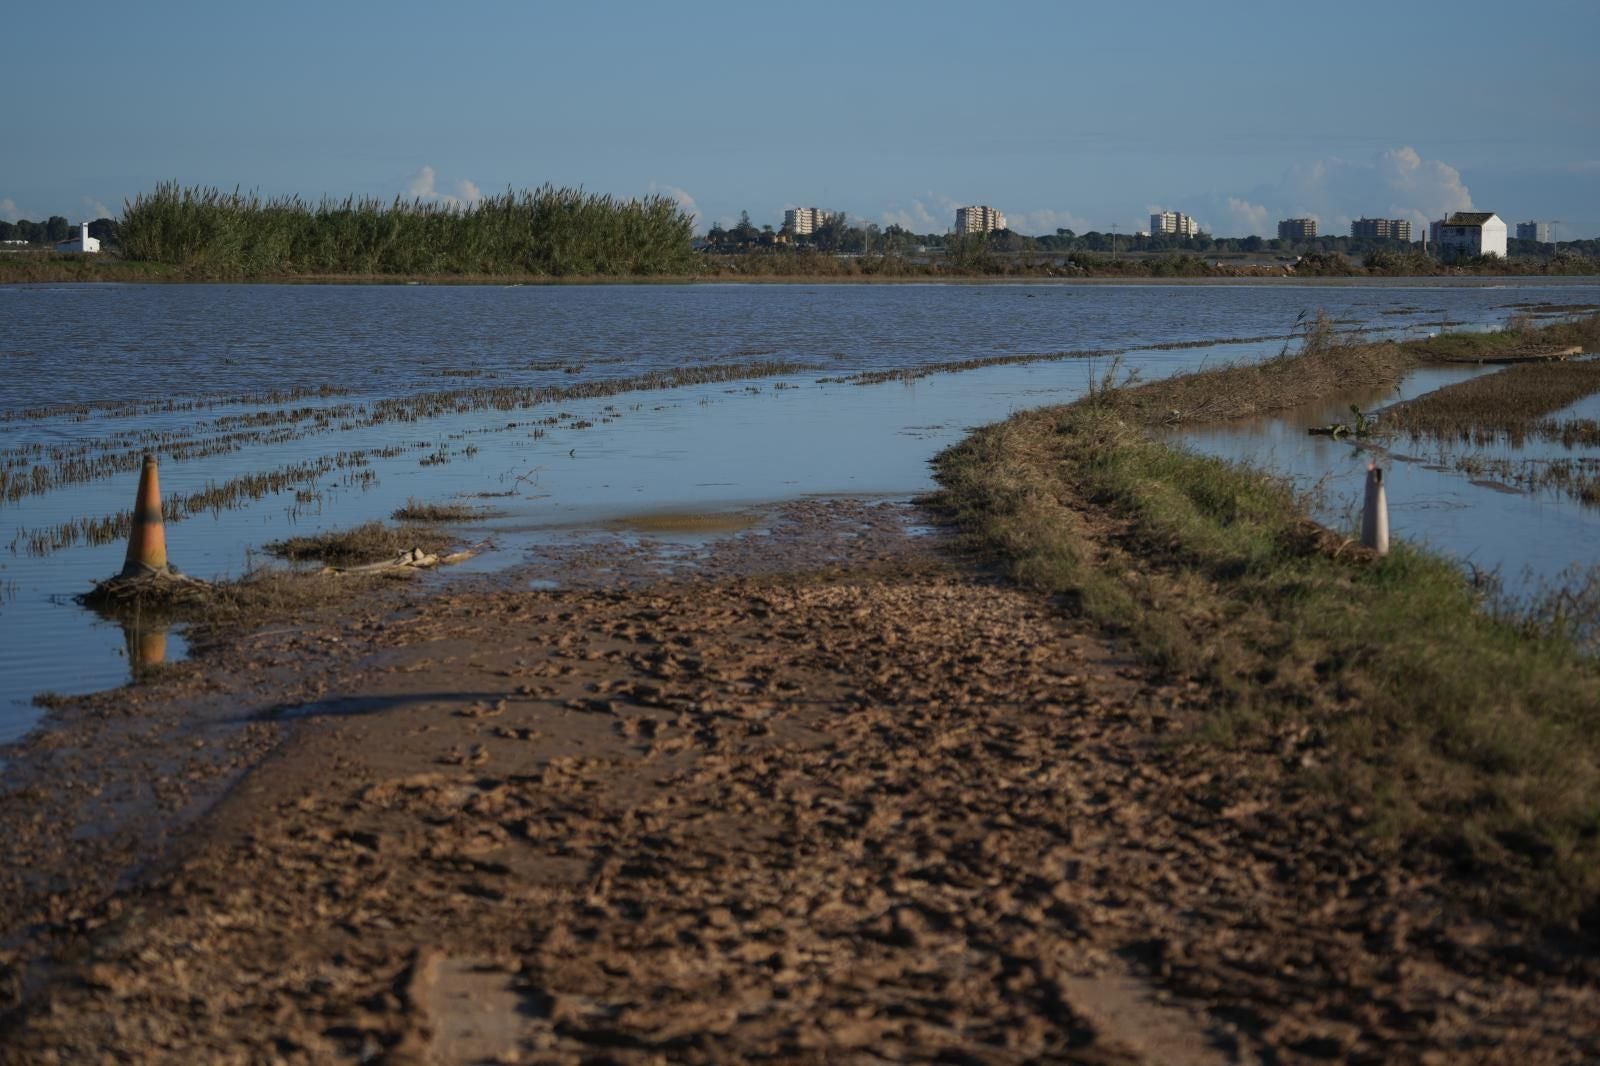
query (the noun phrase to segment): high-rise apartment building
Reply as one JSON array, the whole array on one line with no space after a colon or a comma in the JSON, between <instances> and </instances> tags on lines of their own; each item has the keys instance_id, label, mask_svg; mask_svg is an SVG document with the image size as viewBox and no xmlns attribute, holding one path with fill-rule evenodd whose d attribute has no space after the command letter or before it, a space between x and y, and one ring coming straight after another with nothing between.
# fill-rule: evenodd
<instances>
[{"instance_id":1,"label":"high-rise apartment building","mask_svg":"<svg viewBox=\"0 0 1600 1066\"><path fill-rule=\"evenodd\" d=\"M1351 222L1350 237L1355 238L1380 239L1391 239L1409 242L1411 238L1411 222L1403 219L1362 218Z\"/></svg>"},{"instance_id":2,"label":"high-rise apartment building","mask_svg":"<svg viewBox=\"0 0 1600 1066\"><path fill-rule=\"evenodd\" d=\"M809 235L825 224L833 217L833 213L814 207L785 209L783 229L797 236Z\"/></svg>"},{"instance_id":3,"label":"high-rise apartment building","mask_svg":"<svg viewBox=\"0 0 1600 1066\"><path fill-rule=\"evenodd\" d=\"M959 234L972 233L984 233L1007 229L1007 220L1002 212L984 205L975 205L956 209L955 232Z\"/></svg>"},{"instance_id":4,"label":"high-rise apartment building","mask_svg":"<svg viewBox=\"0 0 1600 1066\"><path fill-rule=\"evenodd\" d=\"M1291 241L1303 241L1313 239L1317 237L1318 224L1315 218L1294 218L1282 220L1278 223L1278 235L1279 239Z\"/></svg>"},{"instance_id":5,"label":"high-rise apartment building","mask_svg":"<svg viewBox=\"0 0 1600 1066\"><path fill-rule=\"evenodd\" d=\"M1198 235L1199 231L1198 225L1192 217L1182 213L1169 211L1150 214L1150 232L1152 236L1174 235L1189 237Z\"/></svg>"},{"instance_id":6,"label":"high-rise apartment building","mask_svg":"<svg viewBox=\"0 0 1600 1066\"><path fill-rule=\"evenodd\" d=\"M1552 239L1551 234L1551 224L1547 222L1530 221L1516 223L1516 238L1522 240L1529 240L1544 243L1550 243Z\"/></svg>"}]
</instances>

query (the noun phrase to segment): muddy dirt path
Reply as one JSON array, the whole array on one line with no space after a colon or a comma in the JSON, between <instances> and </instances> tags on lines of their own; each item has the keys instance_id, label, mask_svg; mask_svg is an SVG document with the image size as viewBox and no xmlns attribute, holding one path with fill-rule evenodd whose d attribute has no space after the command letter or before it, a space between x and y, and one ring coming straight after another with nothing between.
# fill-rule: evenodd
<instances>
[{"instance_id":1,"label":"muddy dirt path","mask_svg":"<svg viewBox=\"0 0 1600 1066\"><path fill-rule=\"evenodd\" d=\"M281 744L139 882L55 922L8 959L14 983L31 960L32 994L0 1020L0 1062L155 1061L1062 1061L1086 1063L1582 1061L1600 1054L1600 976L1592 961L1467 916L1442 869L1380 863L1350 820L1299 785L1311 752L1292 736L1229 752L1184 742L1198 725L1185 686L1160 683L1037 594L1000 584L905 530L901 509L812 503L771 534L728 540L688 575L665 579L647 551L550 560L570 578L565 590L460 589L327 628L258 635L234 651L234 700L276 707ZM339 650L283 676L286 649L331 645Z\"/></svg>"}]
</instances>

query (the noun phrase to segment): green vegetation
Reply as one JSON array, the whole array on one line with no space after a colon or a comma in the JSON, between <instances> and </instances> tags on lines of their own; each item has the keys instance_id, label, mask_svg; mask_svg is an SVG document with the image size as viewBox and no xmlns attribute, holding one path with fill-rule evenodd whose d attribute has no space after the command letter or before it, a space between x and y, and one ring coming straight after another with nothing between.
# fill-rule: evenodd
<instances>
[{"instance_id":1,"label":"green vegetation","mask_svg":"<svg viewBox=\"0 0 1600 1066\"><path fill-rule=\"evenodd\" d=\"M1385 374L1408 357L1397 345L1337 346L1313 326L1300 353L1287 354L1252 380L1238 367L1135 388L1115 388L1109 377L1079 404L1028 412L981 430L937 459L941 505L979 550L998 556L1014 578L1060 594L1080 613L1128 639L1143 657L1174 680L1199 682L1211 707L1199 743L1230 743L1292 753L1303 780L1367 816L1375 844L1430 848L1468 875L1457 887L1491 905L1518 905L1549 921L1590 920L1600 883L1600 667L1579 644L1588 622L1561 608L1535 618L1488 610L1455 565L1402 544L1382 560L1304 517L1286 485L1247 467L1186 453L1153 439L1146 427L1175 408L1184 421L1292 406L1337 395L1362 375Z\"/></svg>"},{"instance_id":2,"label":"green vegetation","mask_svg":"<svg viewBox=\"0 0 1600 1066\"><path fill-rule=\"evenodd\" d=\"M1542 358L1576 346L1588 352L1600 351L1600 317L1593 314L1535 329L1526 315L1513 316L1499 331L1445 333L1435 337L1407 342L1401 346L1408 354L1421 362L1488 362L1513 359L1520 356Z\"/></svg>"},{"instance_id":3,"label":"green vegetation","mask_svg":"<svg viewBox=\"0 0 1600 1066\"><path fill-rule=\"evenodd\" d=\"M312 204L293 196L274 199L171 182L126 205L123 220L99 219L89 225L106 250L100 256L56 255L49 244L71 235L66 218L0 224L0 239L29 242L0 256L0 283L59 281L355 280L478 283L569 279L686 277L876 279L995 277L1032 278L1092 277L1163 278L1564 275L1600 274L1600 241L1509 242L1510 258L1483 257L1446 263L1403 241L1327 236L1299 242L1263 238L1131 234L1063 229L1034 237L1006 230L982 234L915 233L900 226L858 222L837 211L813 232L802 236L754 225L746 211L734 227L712 226L697 253L689 217L668 197L625 200L546 185L528 193L511 191L464 206L416 200L349 199Z\"/></svg>"},{"instance_id":4,"label":"green vegetation","mask_svg":"<svg viewBox=\"0 0 1600 1066\"><path fill-rule=\"evenodd\" d=\"M461 207L420 201L356 199L311 205L295 197L264 200L255 195L165 183L127 205L119 228L120 254L131 260L170 264L212 276L271 277L293 275L679 275L694 272L700 264L690 245L691 218L674 201L663 195L628 201L549 185L530 192L508 192Z\"/></svg>"},{"instance_id":5,"label":"green vegetation","mask_svg":"<svg viewBox=\"0 0 1600 1066\"><path fill-rule=\"evenodd\" d=\"M753 225L746 211L734 227L713 226L706 236L707 263L716 273L747 277L797 276L845 278L971 276L1044 277L1238 277L1291 275L1306 277L1513 275L1584 275L1600 273L1600 241L1570 241L1556 245L1512 240L1509 258L1484 257L1447 262L1421 252L1418 246L1400 240L1327 236L1300 242L1259 237L1219 238L1206 233L1188 236L1090 231L1082 234L1061 227L1052 234L1030 236L1006 230L980 234L914 233L897 225L854 222L837 212L812 234L795 235Z\"/></svg>"}]
</instances>

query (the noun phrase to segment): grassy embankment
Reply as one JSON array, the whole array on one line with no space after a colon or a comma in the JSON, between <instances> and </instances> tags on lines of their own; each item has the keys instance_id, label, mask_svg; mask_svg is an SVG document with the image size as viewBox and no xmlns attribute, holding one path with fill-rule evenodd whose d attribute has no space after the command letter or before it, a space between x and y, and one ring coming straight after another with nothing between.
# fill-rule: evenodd
<instances>
[{"instance_id":1,"label":"grassy embankment","mask_svg":"<svg viewBox=\"0 0 1600 1066\"><path fill-rule=\"evenodd\" d=\"M1487 611L1454 565L1401 542L1382 560L1306 520L1285 484L1246 467L1187 453L1154 439L1151 427L1248 416L1395 380L1456 342L1338 345L1314 330L1301 350L1257 366L1224 368L1139 387L1101 387L1074 405L1031 411L979 431L938 459L942 504L980 549L998 555L1016 579L1062 594L1084 615L1126 637L1159 671L1203 684L1213 711L1201 742L1246 744L1265 735L1308 734L1322 745L1315 765L1302 772L1336 801L1365 812L1379 846L1430 848L1472 874L1460 887L1493 906L1517 905L1548 921L1600 922L1600 664L1583 655L1566 618L1512 618ZM1538 331L1548 343L1600 340L1600 318ZM1474 344L1526 343L1510 334Z\"/></svg>"}]
</instances>

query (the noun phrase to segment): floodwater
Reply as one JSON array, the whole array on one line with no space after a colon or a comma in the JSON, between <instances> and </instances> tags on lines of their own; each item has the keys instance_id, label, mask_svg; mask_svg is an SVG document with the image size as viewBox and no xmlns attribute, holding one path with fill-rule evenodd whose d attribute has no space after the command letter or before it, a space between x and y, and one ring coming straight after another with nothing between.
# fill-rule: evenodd
<instances>
[{"instance_id":1,"label":"floodwater","mask_svg":"<svg viewBox=\"0 0 1600 1066\"><path fill-rule=\"evenodd\" d=\"M661 514L713 515L817 494L904 498L931 488L928 459L972 428L1028 407L1071 400L1113 367L1148 378L1277 352L1300 315L1322 309L1346 326L1404 333L1498 325L1521 303L1600 303L1600 285L1509 285L1496 287L1100 286L1029 285L452 287L286 286L0 286L0 466L18 485L37 467L53 472L0 503L0 742L20 735L39 717L32 696L116 686L161 637L147 627L132 635L76 605L71 596L121 568L124 544L42 536L55 527L131 508L142 450L157 452L166 496L233 487L168 520L170 558L197 577L236 575L261 562L264 543L384 517L408 501L464 502L497 512L462 531L485 550L468 569L509 567L573 535L666 539L714 535L718 522L669 520ZM1522 565L1487 528L1541 528L1551 508L1572 524L1571 544L1600 544L1592 516L1543 496L1493 495L1494 503L1460 503L1461 475L1443 475L1417 493L1399 472L1389 481L1397 528L1482 565ZM949 362L1091 352L1098 355L1004 364L867 385L838 380L859 372L912 371ZM1298 453L1268 431L1238 455L1292 468ZM182 657L182 632L170 632L161 654ZM241 487L240 478L277 471L280 479ZM615 383L675 372L629 390ZM1450 515L1454 535L1429 516Z\"/></svg>"},{"instance_id":2,"label":"floodwater","mask_svg":"<svg viewBox=\"0 0 1600 1066\"><path fill-rule=\"evenodd\" d=\"M1352 422L1351 404L1380 418L1382 408L1484 374L1503 371L1498 365L1416 370L1393 391L1358 393L1262 417L1174 433L1175 441L1200 452L1264 467L1287 478L1305 495L1312 514L1335 529L1358 531L1368 463L1382 466L1392 539L1409 541L1454 558L1478 577L1494 577L1514 601L1562 588L1578 571L1600 565L1600 511L1551 486L1533 488L1460 466L1459 459L1503 459L1518 468L1565 460L1600 465L1600 448L1564 448L1560 443L1534 439L1515 446L1505 441L1484 445L1411 439L1405 435L1361 441L1309 435L1308 428ZM1552 415L1556 421L1596 416L1600 398L1592 396Z\"/></svg>"}]
</instances>

